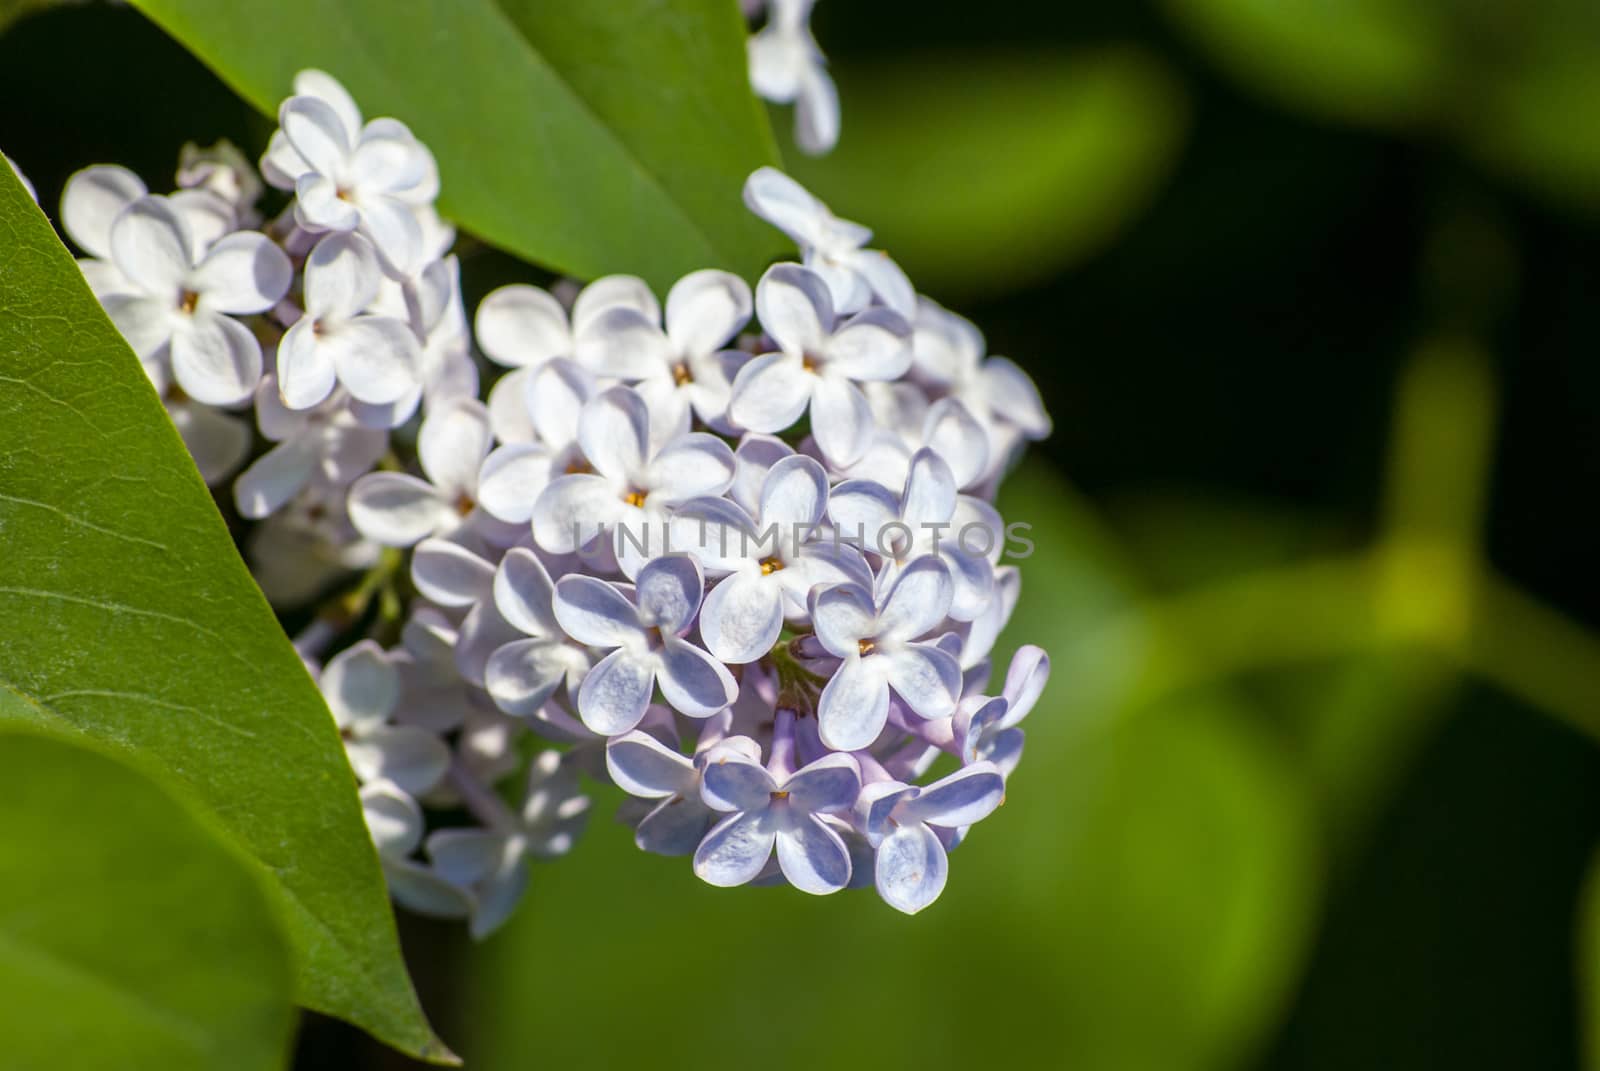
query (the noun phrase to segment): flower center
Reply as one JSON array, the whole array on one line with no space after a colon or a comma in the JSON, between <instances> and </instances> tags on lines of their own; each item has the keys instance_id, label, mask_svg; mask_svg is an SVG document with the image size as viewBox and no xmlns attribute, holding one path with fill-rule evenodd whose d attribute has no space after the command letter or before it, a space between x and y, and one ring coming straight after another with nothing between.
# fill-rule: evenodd
<instances>
[{"instance_id":1,"label":"flower center","mask_svg":"<svg viewBox=\"0 0 1600 1071\"><path fill-rule=\"evenodd\" d=\"M686 362L681 362L673 366L672 371L672 375L676 386L684 386L693 382L693 376Z\"/></svg>"},{"instance_id":2,"label":"flower center","mask_svg":"<svg viewBox=\"0 0 1600 1071\"><path fill-rule=\"evenodd\" d=\"M191 316L196 310L200 294L187 288L180 291L177 306L180 312Z\"/></svg>"},{"instance_id":3,"label":"flower center","mask_svg":"<svg viewBox=\"0 0 1600 1071\"><path fill-rule=\"evenodd\" d=\"M801 360L801 365L803 370L809 373L817 373L821 364L821 360L810 353L803 353Z\"/></svg>"},{"instance_id":4,"label":"flower center","mask_svg":"<svg viewBox=\"0 0 1600 1071\"><path fill-rule=\"evenodd\" d=\"M640 509L644 506L646 498L646 492L636 489L630 489L623 497L623 501L629 505Z\"/></svg>"},{"instance_id":5,"label":"flower center","mask_svg":"<svg viewBox=\"0 0 1600 1071\"><path fill-rule=\"evenodd\" d=\"M564 470L564 474L591 474L593 470L586 461L580 458L576 458L567 465Z\"/></svg>"},{"instance_id":6,"label":"flower center","mask_svg":"<svg viewBox=\"0 0 1600 1071\"><path fill-rule=\"evenodd\" d=\"M860 655L864 656L872 654L877 647L873 639L863 639L858 642L858 651Z\"/></svg>"},{"instance_id":7,"label":"flower center","mask_svg":"<svg viewBox=\"0 0 1600 1071\"><path fill-rule=\"evenodd\" d=\"M761 560L760 567L762 575L766 576L781 571L784 567L783 562L774 556Z\"/></svg>"},{"instance_id":8,"label":"flower center","mask_svg":"<svg viewBox=\"0 0 1600 1071\"><path fill-rule=\"evenodd\" d=\"M790 792L781 790L779 791L774 791L770 793L770 799L774 802L786 800L789 798Z\"/></svg>"},{"instance_id":9,"label":"flower center","mask_svg":"<svg viewBox=\"0 0 1600 1071\"><path fill-rule=\"evenodd\" d=\"M472 512L475 507L475 503L473 499L464 492L457 496L454 507L457 514L462 517L466 517Z\"/></svg>"}]
</instances>

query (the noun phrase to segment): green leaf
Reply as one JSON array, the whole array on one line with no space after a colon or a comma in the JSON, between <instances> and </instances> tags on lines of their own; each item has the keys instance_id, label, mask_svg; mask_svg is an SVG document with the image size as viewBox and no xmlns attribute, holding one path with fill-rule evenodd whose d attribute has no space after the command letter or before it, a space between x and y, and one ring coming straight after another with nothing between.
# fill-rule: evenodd
<instances>
[{"instance_id":1,"label":"green leaf","mask_svg":"<svg viewBox=\"0 0 1600 1071\"><path fill-rule=\"evenodd\" d=\"M1261 0L1165 0L1170 15L1199 42L1224 69L1250 87L1297 108L1334 119L1384 126L1410 125L1433 118L1448 101L1454 44L1450 32L1451 14L1424 0Z\"/></svg>"},{"instance_id":2,"label":"green leaf","mask_svg":"<svg viewBox=\"0 0 1600 1071\"><path fill-rule=\"evenodd\" d=\"M291 959L258 870L219 838L216 828L131 767L87 747L13 728L0 734L0 827L5 830L5 851L0 853L0 1032L8 1068L53 1068L267 1069L285 1066L293 1023ZM0 709L22 701L0 691Z\"/></svg>"},{"instance_id":3,"label":"green leaf","mask_svg":"<svg viewBox=\"0 0 1600 1071\"><path fill-rule=\"evenodd\" d=\"M741 206L741 185L751 171L775 160L771 132L748 87L743 26L734 0L607 0L603 3L551 3L535 0L294 0L244 5L221 0L137 0L137 5L261 110L274 115L299 68L320 67L342 80L369 116L390 115L405 121L436 153L443 178L442 212L488 241L527 259L585 279L611 272L636 272L660 290L695 268L720 267L754 277L780 240Z\"/></svg>"},{"instance_id":4,"label":"green leaf","mask_svg":"<svg viewBox=\"0 0 1600 1071\"><path fill-rule=\"evenodd\" d=\"M859 69L842 64L835 70L844 104L843 136L835 153L817 160L789 154L792 172L841 215L873 227L877 244L887 248L929 294L993 294L1036 280L1099 250L1143 209L1171 167L1186 125L1185 99L1180 86L1160 63L1136 51L1101 53L1031 53L910 57Z\"/></svg>"},{"instance_id":5,"label":"green leaf","mask_svg":"<svg viewBox=\"0 0 1600 1071\"><path fill-rule=\"evenodd\" d=\"M92 737L141 753L170 771L216 813L239 847L260 862L282 907L300 968L296 997L309 1007L350 1020L400 1048L435 1057L448 1056L427 1028L404 968L380 870L360 813L355 784L325 705L239 558L218 513L144 373L89 291L72 259L7 167L0 167L0 509L0 690L18 697L6 716L76 727Z\"/></svg>"}]
</instances>

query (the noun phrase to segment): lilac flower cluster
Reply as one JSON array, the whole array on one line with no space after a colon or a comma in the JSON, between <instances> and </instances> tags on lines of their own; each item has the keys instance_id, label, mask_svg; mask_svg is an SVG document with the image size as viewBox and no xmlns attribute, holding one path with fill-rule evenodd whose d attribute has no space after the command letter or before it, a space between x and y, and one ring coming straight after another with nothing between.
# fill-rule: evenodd
<instances>
[{"instance_id":1,"label":"lilac flower cluster","mask_svg":"<svg viewBox=\"0 0 1600 1071\"><path fill-rule=\"evenodd\" d=\"M645 851L691 856L696 874L715 886L782 882L816 894L869 883L903 912L927 907L945 886L947 853L998 805L1023 750L1020 728L1049 676L1045 653L1023 646L991 695L990 653L1020 594L1018 568L1001 562L1007 531L991 500L1010 463L1051 427L1032 382L964 320L922 297L861 226L841 220L784 174L763 168L748 179L746 204L797 242L800 260L771 266L754 289L727 271L694 271L659 299L641 279L612 275L582 287L505 286L484 298L469 332L449 230L433 210L439 174L427 149L397 120L367 120L333 78L310 70L297 78L259 172L288 202L271 220L257 214L264 184L237 151L186 149L175 193L153 196L130 171L96 166L73 176L61 212L90 284L145 366L208 483L231 486L257 579L281 608L326 601L297 641L339 727L394 898L418 912L469 919L476 935L502 924L528 883L530 863L569 851L590 810L580 775L613 783L634 799L621 811ZM480 401L480 373L499 372Z\"/></svg>"}]
</instances>

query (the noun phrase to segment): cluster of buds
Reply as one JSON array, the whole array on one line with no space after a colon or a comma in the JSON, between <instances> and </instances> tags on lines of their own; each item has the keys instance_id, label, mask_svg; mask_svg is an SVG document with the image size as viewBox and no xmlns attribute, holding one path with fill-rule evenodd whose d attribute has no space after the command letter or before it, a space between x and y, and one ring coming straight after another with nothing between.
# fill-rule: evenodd
<instances>
[{"instance_id":1,"label":"cluster of buds","mask_svg":"<svg viewBox=\"0 0 1600 1071\"><path fill-rule=\"evenodd\" d=\"M620 811L645 851L692 857L695 873L715 886L782 882L814 894L872 884L890 905L914 913L941 894L950 850L999 805L1023 747L1019 728L1049 676L1045 653L1023 646L993 690L989 655L1019 596L1019 569L1004 557L1032 546L991 504L1008 466L1050 426L1032 382L964 320L922 296L862 226L842 220L780 171L761 169L745 185L746 205L797 243L799 260L772 265L753 288L727 271L694 271L659 299L641 279L619 275L553 289L508 285L485 296L469 328L448 228L432 209L440 185L433 157L400 121L364 117L333 78L310 70L297 77L259 171L231 149L185 150L175 193L153 196L132 172L102 165L76 174L63 193L62 218L91 286L144 365L208 483L231 488L256 576L280 608L322 603L296 641L338 724L394 898L416 911L466 919L480 936L506 920L527 885L531 863L567 853L589 814L584 777L614 784L634 799ZM268 186L283 193L270 219L258 214Z\"/></svg>"}]
</instances>

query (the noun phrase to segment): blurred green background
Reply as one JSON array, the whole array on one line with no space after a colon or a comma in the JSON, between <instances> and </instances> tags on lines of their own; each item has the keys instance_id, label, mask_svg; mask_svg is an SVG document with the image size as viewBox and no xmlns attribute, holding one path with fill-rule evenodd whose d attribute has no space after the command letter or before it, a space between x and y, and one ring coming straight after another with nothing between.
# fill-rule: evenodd
<instances>
[{"instance_id":1,"label":"blurred green background","mask_svg":"<svg viewBox=\"0 0 1600 1071\"><path fill-rule=\"evenodd\" d=\"M401 920L424 1005L468 1067L920 1068L1002 1066L1138 1069L1598 1067L1600 942L1583 899L1600 820L1600 577L1600 510L1600 5L1588 0L1179 0L1157 3L822 1L815 25L842 87L844 139L835 157L790 163L841 215L871 223L925 291L972 318L1039 381L1058 428L1005 490L1006 518L1031 522L1038 547L1006 645L1040 643L1056 662L1050 691L1027 723L1028 749L1005 806L956 855L945 897L913 920L860 893L818 900L781 890L719 891L696 882L684 861L644 856L603 816L568 860L540 868L517 921L479 947L456 928ZM54 208L66 175L88 162L119 161L160 183L184 141L229 137L257 151L269 127L177 46L126 8L80 4L19 18L1 37L1 140ZM302 1068L410 1067L341 1024L309 1019L297 1052ZM469 299L532 270L480 248L463 258Z\"/></svg>"}]
</instances>

